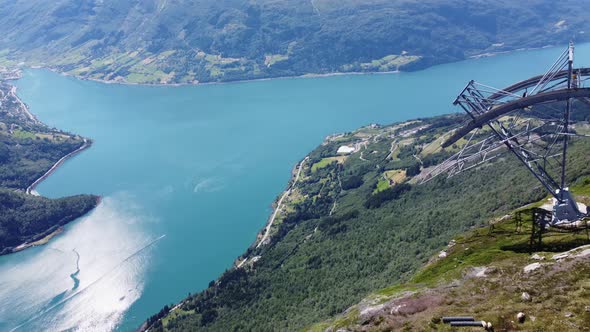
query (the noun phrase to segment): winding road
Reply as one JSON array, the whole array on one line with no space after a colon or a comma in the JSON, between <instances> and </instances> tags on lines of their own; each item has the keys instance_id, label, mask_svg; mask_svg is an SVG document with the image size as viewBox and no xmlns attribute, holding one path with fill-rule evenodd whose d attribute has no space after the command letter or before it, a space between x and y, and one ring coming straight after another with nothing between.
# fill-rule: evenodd
<instances>
[{"instance_id":1,"label":"winding road","mask_svg":"<svg viewBox=\"0 0 590 332\"><path fill-rule=\"evenodd\" d=\"M69 158L80 152L84 150L90 146L90 142L85 138L83 140L83 145L77 149L71 152L60 159L45 173L26 189L26 194L37 196L40 196L35 190L35 188L39 183L45 179L50 175L65 161Z\"/></svg>"},{"instance_id":2,"label":"winding road","mask_svg":"<svg viewBox=\"0 0 590 332\"><path fill-rule=\"evenodd\" d=\"M297 183L299 179L300 175L302 169L304 164L309 158L307 155L301 162L298 167L298 170L294 181L290 187L286 190L279 200L277 206L274 211L266 227L265 228L265 232L262 238L257 245L256 248L258 248L265 243L269 236L271 228L278 213L279 212L284 199L291 193L291 191ZM245 262L242 262L238 267L242 265Z\"/></svg>"}]
</instances>

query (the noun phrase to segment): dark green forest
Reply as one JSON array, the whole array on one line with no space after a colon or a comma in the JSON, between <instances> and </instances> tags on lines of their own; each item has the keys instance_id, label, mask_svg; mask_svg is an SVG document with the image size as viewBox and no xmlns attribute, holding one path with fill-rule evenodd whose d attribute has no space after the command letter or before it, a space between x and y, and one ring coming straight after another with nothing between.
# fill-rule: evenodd
<instances>
[{"instance_id":1,"label":"dark green forest","mask_svg":"<svg viewBox=\"0 0 590 332\"><path fill-rule=\"evenodd\" d=\"M26 188L53 166L56 161L67 154L79 148L83 143L81 139L68 137L58 135L59 139L41 138L37 136L35 138L27 137L20 138L5 132L0 131L0 187L16 189L21 189Z\"/></svg>"},{"instance_id":2,"label":"dark green forest","mask_svg":"<svg viewBox=\"0 0 590 332\"><path fill-rule=\"evenodd\" d=\"M411 179L379 192L375 189L388 170L403 169L410 175L417 161L413 155L421 152L441 135L465 120L462 116L453 115L410 122L392 131L386 127L376 130L367 147L364 161L354 154L343 163L333 162L321 168L305 167L303 181L297 186L305 196L278 226L270 244L256 249L252 246L242 257L261 257L244 268L230 269L203 291L184 300L178 310L168 313L166 309L148 320L156 330L185 331L256 331L297 330L340 313L359 301L372 291L406 280L455 235L484 224L492 218L502 216L514 209L548 196L531 175L509 153L490 164L448 179L443 176L421 185ZM588 149L590 144L587 140L575 140L568 158L570 182L590 174ZM309 155L311 165L333 155L338 146L353 140L354 134L348 134L320 146ZM398 137L413 129L419 130L410 137L413 143L402 147L395 158L387 158L393 137ZM423 158L421 167L439 163L450 155L450 151L439 150Z\"/></svg>"},{"instance_id":3,"label":"dark green forest","mask_svg":"<svg viewBox=\"0 0 590 332\"><path fill-rule=\"evenodd\" d=\"M50 199L42 197L27 195L21 192L8 189L0 189L0 254L9 253L11 248L19 245L25 242L32 242L40 239L54 231L59 227L87 213L95 207L97 198L90 195L81 195L64 198L54 199Z\"/></svg>"}]
</instances>

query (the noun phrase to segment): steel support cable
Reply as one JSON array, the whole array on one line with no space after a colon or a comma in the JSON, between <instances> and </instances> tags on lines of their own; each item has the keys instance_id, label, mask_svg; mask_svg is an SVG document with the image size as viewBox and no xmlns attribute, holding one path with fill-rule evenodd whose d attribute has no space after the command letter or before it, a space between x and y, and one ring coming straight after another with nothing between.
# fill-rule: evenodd
<instances>
[{"instance_id":1,"label":"steel support cable","mask_svg":"<svg viewBox=\"0 0 590 332\"><path fill-rule=\"evenodd\" d=\"M548 102L563 101L571 98L590 97L590 88L581 88L577 89L563 89L541 93L525 97L499 106L475 118L465 126L457 130L447 141L442 144L443 148L455 143L459 139L464 136L472 130L483 126L492 120L516 110L521 109L544 102Z\"/></svg>"},{"instance_id":2,"label":"steel support cable","mask_svg":"<svg viewBox=\"0 0 590 332\"><path fill-rule=\"evenodd\" d=\"M556 72L555 68L560 68L560 69L564 66L562 65L558 67L557 67L560 63L566 60L567 60L567 56L569 53L569 48L565 50L562 53L549 69L543 76L536 85L531 92L532 95L536 90L540 83L541 84L547 77L547 76L555 71Z\"/></svg>"}]
</instances>

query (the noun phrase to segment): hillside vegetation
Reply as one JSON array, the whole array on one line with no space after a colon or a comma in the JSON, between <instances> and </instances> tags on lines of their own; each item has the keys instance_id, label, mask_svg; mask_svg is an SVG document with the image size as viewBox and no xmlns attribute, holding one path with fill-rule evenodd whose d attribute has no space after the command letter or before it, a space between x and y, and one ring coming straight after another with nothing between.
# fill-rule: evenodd
<instances>
[{"instance_id":1,"label":"hillside vegetation","mask_svg":"<svg viewBox=\"0 0 590 332\"><path fill-rule=\"evenodd\" d=\"M589 0L568 0L564 1L534 0L523 2L504 0L491 1L431 0L315 0L307 1L285 0L82 0L0 0L0 24L3 32L0 38L0 64L50 67L62 72L86 78L132 83L184 83L211 82L341 72L371 72L420 69L439 63L461 60L474 55L565 43L569 40L585 41L590 30Z\"/></svg>"},{"instance_id":2,"label":"hillside vegetation","mask_svg":"<svg viewBox=\"0 0 590 332\"><path fill-rule=\"evenodd\" d=\"M531 245L531 206L495 220L489 220L491 225L468 232L453 239L445 249L435 256L407 282L393 285L371 294L358 304L350 308L343 314L327 322L317 324L305 329L309 331L391 331L395 330L412 331L454 331L440 321L443 316L470 316L491 323L495 331L590 331L590 307L587 301L590 295L590 237L586 229L575 232L563 232L552 230L544 234L542 245ZM590 178L585 178L573 192L582 194L579 199L589 201ZM524 322L519 323L517 317L518 313L526 314ZM483 331L480 327L473 331Z\"/></svg>"},{"instance_id":3,"label":"hillside vegetation","mask_svg":"<svg viewBox=\"0 0 590 332\"><path fill-rule=\"evenodd\" d=\"M59 227L85 214L97 205L97 197L89 195L81 195L64 198L52 199L36 196L27 195L22 192L0 188L0 254L9 253L20 245L34 244L42 244L47 240L42 240L59 229Z\"/></svg>"},{"instance_id":4,"label":"hillside vegetation","mask_svg":"<svg viewBox=\"0 0 590 332\"><path fill-rule=\"evenodd\" d=\"M17 78L18 72L3 71L0 67L0 254L5 254L44 242L50 234L54 233L63 225L83 215L95 207L99 198L91 195L81 195L57 199L50 199L25 193L29 187L63 157L86 144L82 137L49 128L37 120L17 96L15 87L3 80L4 77Z\"/></svg>"},{"instance_id":5,"label":"hillside vegetation","mask_svg":"<svg viewBox=\"0 0 590 332\"><path fill-rule=\"evenodd\" d=\"M188 297L177 307L168 306L147 321L150 331L213 330L219 331L248 330L258 331L299 330L339 314L371 293L389 286L414 280L415 272L452 239L461 233L509 213L514 209L545 198L546 194L529 173L509 154L492 163L451 178L439 177L425 184L417 184L420 175L458 150L464 142L444 150L439 147L442 140L465 119L457 114L435 118L421 119L383 127L375 125L362 128L354 132L328 137L324 143L310 154L301 171L301 176L284 201L270 230L270 236L260 245L253 245L238 261L239 267L227 271L200 293ZM587 183L590 140L574 140L569 156L569 180L578 185ZM575 130L587 131L590 113L577 104ZM344 323L333 323L338 326L354 326L358 317L352 314L343 317ZM354 148L354 152L346 155L336 153L344 145ZM422 282L439 280L425 272ZM472 264L487 264L491 261L479 260L476 256ZM526 237L524 232L515 241Z\"/></svg>"}]
</instances>

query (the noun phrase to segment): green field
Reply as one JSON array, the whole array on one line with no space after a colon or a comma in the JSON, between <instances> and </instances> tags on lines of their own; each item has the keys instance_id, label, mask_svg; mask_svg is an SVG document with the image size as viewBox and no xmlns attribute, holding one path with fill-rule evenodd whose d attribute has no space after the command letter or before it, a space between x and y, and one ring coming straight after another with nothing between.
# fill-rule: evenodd
<instances>
[{"instance_id":1,"label":"green field","mask_svg":"<svg viewBox=\"0 0 590 332\"><path fill-rule=\"evenodd\" d=\"M13 137L17 138L18 139L35 139L36 137L36 135L34 133L27 131L19 129L17 129L13 131Z\"/></svg>"}]
</instances>

